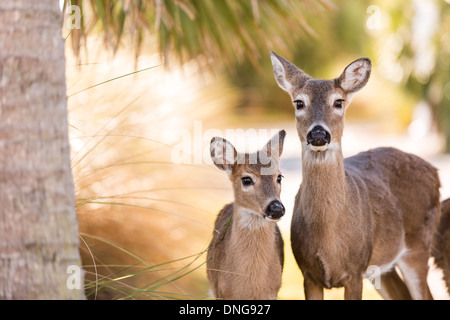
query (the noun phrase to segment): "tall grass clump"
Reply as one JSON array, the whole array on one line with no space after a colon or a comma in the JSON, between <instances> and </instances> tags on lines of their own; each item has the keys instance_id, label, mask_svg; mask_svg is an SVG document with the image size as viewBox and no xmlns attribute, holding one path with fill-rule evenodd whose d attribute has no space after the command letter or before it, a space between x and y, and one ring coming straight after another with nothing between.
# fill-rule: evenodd
<instances>
[{"instance_id":1,"label":"tall grass clump","mask_svg":"<svg viewBox=\"0 0 450 320\"><path fill-rule=\"evenodd\" d=\"M67 65L67 92L69 107L69 127L72 152L72 166L76 195L76 207L79 220L81 251L86 277L86 295L93 299L147 299L205 297L207 290L205 272L206 248L210 240L214 218L228 191L223 188L224 178L207 164L177 163L173 161L174 149L183 137L182 133L192 134L194 122L201 120L204 127L221 125L226 118L225 107L233 103L233 90L222 81L212 81L205 74L198 78L198 63L185 65L182 70L165 71L159 64L158 56L141 56L137 61L125 51L118 52L113 59L101 50L94 50L96 38L92 37L88 61Z\"/></svg>"}]
</instances>

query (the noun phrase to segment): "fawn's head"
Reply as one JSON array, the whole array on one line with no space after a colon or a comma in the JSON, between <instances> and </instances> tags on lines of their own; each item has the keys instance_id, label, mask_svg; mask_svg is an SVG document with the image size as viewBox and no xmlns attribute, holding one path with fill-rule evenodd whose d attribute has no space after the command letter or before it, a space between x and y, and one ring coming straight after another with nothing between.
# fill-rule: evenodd
<instances>
[{"instance_id":1,"label":"fawn's head","mask_svg":"<svg viewBox=\"0 0 450 320\"><path fill-rule=\"evenodd\" d=\"M339 148L343 132L345 112L352 99L353 94L365 86L369 79L371 70L371 61L367 58L358 59L347 66L338 78L331 80L314 79L287 60L271 51L271 57L275 78L279 86L289 93L294 103L298 134L303 145L310 151L319 152L334 148Z\"/></svg>"},{"instance_id":2,"label":"fawn's head","mask_svg":"<svg viewBox=\"0 0 450 320\"><path fill-rule=\"evenodd\" d=\"M285 135L285 131L283 130L277 134L260 150L254 154L244 153L238 153L232 144L223 138L216 137L211 140L210 150L212 160L217 167L227 173L232 183L234 194L234 203L236 208L238 207L249 214L258 216L268 221L276 222L284 215L285 209L280 200L281 184L282 177L279 167L279 158L282 152Z\"/></svg>"}]
</instances>

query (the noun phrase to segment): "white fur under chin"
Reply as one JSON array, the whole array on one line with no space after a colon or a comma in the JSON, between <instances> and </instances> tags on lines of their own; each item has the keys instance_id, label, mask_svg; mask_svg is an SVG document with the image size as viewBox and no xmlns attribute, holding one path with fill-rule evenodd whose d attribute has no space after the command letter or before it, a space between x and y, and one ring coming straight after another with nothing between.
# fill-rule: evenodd
<instances>
[{"instance_id":1,"label":"white fur under chin","mask_svg":"<svg viewBox=\"0 0 450 320\"><path fill-rule=\"evenodd\" d=\"M268 217L260 214L248 209L242 209L240 213L239 224L240 228L253 229L258 229L267 226L267 223L275 223L277 222L282 218L278 219L271 219Z\"/></svg>"},{"instance_id":2,"label":"white fur under chin","mask_svg":"<svg viewBox=\"0 0 450 320\"><path fill-rule=\"evenodd\" d=\"M281 218L276 219L270 218L272 217L265 216L264 219L269 222L274 223L275 223L281 220Z\"/></svg>"},{"instance_id":3,"label":"white fur under chin","mask_svg":"<svg viewBox=\"0 0 450 320\"><path fill-rule=\"evenodd\" d=\"M317 146L309 145L312 151L317 152L322 152L326 150L327 150L328 146L328 144L326 144L322 146Z\"/></svg>"},{"instance_id":4,"label":"white fur under chin","mask_svg":"<svg viewBox=\"0 0 450 320\"><path fill-rule=\"evenodd\" d=\"M302 143L303 146L304 156L308 157L312 157L325 160L330 159L330 155L334 154L335 151L339 151L341 149L340 144L336 142L332 142L323 146L313 146L312 144L308 144L305 142ZM322 153L323 157L316 157L321 153Z\"/></svg>"}]
</instances>

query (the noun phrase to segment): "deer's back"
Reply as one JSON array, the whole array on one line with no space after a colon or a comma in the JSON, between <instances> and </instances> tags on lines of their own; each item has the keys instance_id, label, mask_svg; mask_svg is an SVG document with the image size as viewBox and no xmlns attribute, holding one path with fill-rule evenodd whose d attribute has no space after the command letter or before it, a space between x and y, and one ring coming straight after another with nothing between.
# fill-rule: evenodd
<instances>
[{"instance_id":1,"label":"deer's back","mask_svg":"<svg viewBox=\"0 0 450 320\"><path fill-rule=\"evenodd\" d=\"M440 184L437 170L431 164L419 157L393 148L376 148L345 159L345 168L348 175L357 177L363 181L368 191L369 204L372 220L375 229L378 220L388 224L390 219L403 222L406 239L406 244L414 242L419 238L424 241L425 247L429 247L434 226L439 214L439 190Z\"/></svg>"},{"instance_id":2,"label":"deer's back","mask_svg":"<svg viewBox=\"0 0 450 320\"><path fill-rule=\"evenodd\" d=\"M223 208L219 213L217 217L215 222L213 234L213 238L209 246L207 257L207 274L214 296L218 298L218 279L220 276L221 265L223 264L224 257L223 253L225 249L225 244L224 240L226 235L225 230L227 229L227 225L231 227L231 222L234 206L232 202ZM230 233L232 232L230 227L228 227Z\"/></svg>"},{"instance_id":3,"label":"deer's back","mask_svg":"<svg viewBox=\"0 0 450 320\"><path fill-rule=\"evenodd\" d=\"M412 154L406 153L394 148L376 148L345 159L345 168L348 173L357 175L363 179L368 186L370 193L377 196L384 195L388 192L394 196L403 208L414 207L428 210L434 208L439 201L439 190L440 184L437 170L431 164L419 157Z\"/></svg>"}]
</instances>

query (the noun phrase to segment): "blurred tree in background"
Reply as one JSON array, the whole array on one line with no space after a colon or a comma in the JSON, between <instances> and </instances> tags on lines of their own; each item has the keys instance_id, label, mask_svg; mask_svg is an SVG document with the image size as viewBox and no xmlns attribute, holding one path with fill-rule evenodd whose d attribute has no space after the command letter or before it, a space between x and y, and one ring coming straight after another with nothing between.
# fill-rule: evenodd
<instances>
[{"instance_id":1,"label":"blurred tree in background","mask_svg":"<svg viewBox=\"0 0 450 320\"><path fill-rule=\"evenodd\" d=\"M398 56L397 61L403 73L403 81L405 90L419 100L425 101L432 111L433 119L439 129L443 134L446 142L445 151L450 152L450 1L419 1L404 2L397 12L398 26L394 31L404 45ZM413 19L405 19L403 12L414 12Z\"/></svg>"}]
</instances>

